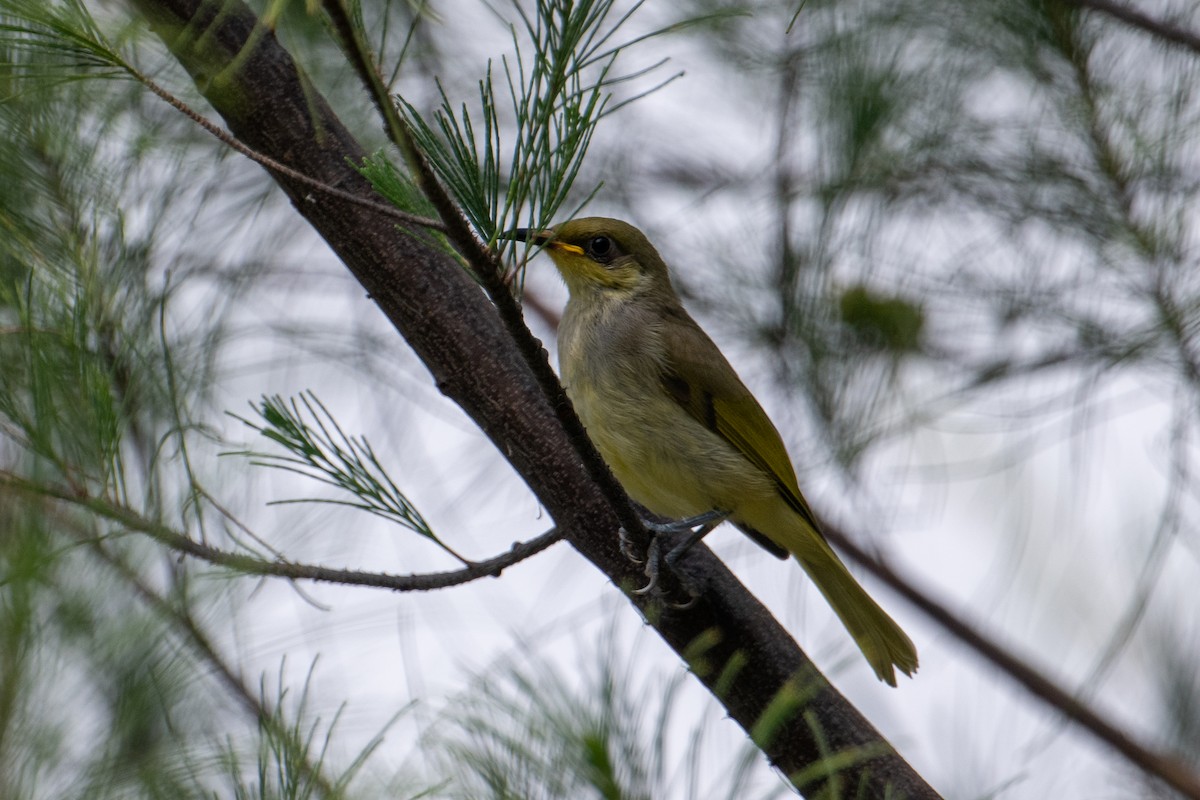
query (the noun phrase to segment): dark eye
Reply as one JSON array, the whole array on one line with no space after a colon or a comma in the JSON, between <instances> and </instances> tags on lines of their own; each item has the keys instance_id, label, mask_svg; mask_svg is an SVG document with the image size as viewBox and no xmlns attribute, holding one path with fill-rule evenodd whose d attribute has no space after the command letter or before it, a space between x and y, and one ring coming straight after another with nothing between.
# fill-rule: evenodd
<instances>
[{"instance_id":1,"label":"dark eye","mask_svg":"<svg viewBox=\"0 0 1200 800\"><path fill-rule=\"evenodd\" d=\"M613 255L614 246L611 239L606 236L597 236L588 241L588 250L590 255L594 258L602 261L607 259Z\"/></svg>"}]
</instances>

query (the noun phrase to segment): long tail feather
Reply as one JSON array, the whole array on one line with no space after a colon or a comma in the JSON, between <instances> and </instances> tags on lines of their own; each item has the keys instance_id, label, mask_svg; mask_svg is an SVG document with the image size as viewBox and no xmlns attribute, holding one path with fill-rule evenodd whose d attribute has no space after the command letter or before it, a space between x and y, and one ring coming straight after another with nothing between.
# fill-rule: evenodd
<instances>
[{"instance_id":1,"label":"long tail feather","mask_svg":"<svg viewBox=\"0 0 1200 800\"><path fill-rule=\"evenodd\" d=\"M826 543L822 548L806 548L803 556L797 555L797 559L843 623L879 678L892 686L896 686L895 667L909 677L918 669L918 658L914 644L895 621L870 597Z\"/></svg>"}]
</instances>

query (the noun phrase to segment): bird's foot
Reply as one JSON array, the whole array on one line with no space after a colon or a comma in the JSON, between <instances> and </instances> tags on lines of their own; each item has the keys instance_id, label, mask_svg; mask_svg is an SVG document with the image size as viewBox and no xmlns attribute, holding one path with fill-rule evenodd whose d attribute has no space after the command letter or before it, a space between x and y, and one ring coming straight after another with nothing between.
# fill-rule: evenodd
<instances>
[{"instance_id":1,"label":"bird's foot","mask_svg":"<svg viewBox=\"0 0 1200 800\"><path fill-rule=\"evenodd\" d=\"M647 585L632 592L636 595L643 596L655 593L659 588L663 562L689 597L682 603L668 603L671 607L681 610L689 608L695 604L701 592L681 571L676 569L678 562L685 552L728 517L730 512L714 510L696 516L666 523L643 520L644 525L653 535L646 553L644 574L648 577ZM669 542L668 538L687 532L687 536L664 554L663 549ZM629 538L622 529L622 552L640 565L644 561L632 557L626 548Z\"/></svg>"},{"instance_id":2,"label":"bird's foot","mask_svg":"<svg viewBox=\"0 0 1200 800\"><path fill-rule=\"evenodd\" d=\"M686 610L695 605L703 591L686 573L674 569L674 560L677 547L663 554L665 537L656 536L650 542L646 556L644 573L649 580L642 588L631 591L636 596L657 596L662 603L675 610ZM661 570L664 561L671 567L668 571ZM681 600L672 599L682 594L686 598Z\"/></svg>"}]
</instances>

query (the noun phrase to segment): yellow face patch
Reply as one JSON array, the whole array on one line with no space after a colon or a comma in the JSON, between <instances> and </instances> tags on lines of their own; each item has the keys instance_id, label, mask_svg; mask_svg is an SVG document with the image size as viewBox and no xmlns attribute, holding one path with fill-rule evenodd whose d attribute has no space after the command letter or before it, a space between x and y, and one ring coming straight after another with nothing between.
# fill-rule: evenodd
<instances>
[{"instance_id":1,"label":"yellow face patch","mask_svg":"<svg viewBox=\"0 0 1200 800\"><path fill-rule=\"evenodd\" d=\"M620 267L611 267L603 265L588 257L584 249L576 245L556 242L551 242L546 245L546 251L551 257L567 285L569 290L573 292L590 288L621 289L630 287L636 283L637 271L628 266Z\"/></svg>"}]
</instances>

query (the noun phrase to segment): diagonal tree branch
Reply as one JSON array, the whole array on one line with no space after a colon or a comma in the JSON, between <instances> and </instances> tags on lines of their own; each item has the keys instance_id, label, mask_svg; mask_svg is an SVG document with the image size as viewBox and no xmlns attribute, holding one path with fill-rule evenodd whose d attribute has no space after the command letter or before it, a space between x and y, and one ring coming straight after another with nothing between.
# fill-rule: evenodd
<instances>
[{"instance_id":1,"label":"diagonal tree branch","mask_svg":"<svg viewBox=\"0 0 1200 800\"><path fill-rule=\"evenodd\" d=\"M455 262L386 218L336 197L316 196L286 175L272 174L300 212L322 235L428 367L439 388L467 412L531 487L573 546L622 588L643 580L617 546L618 513L588 473L560 421L561 389L549 400L488 299ZM706 588L695 606L685 611L664 608L647 599L629 596L668 644L680 654L736 720L755 737L773 764L800 783L805 769L824 762L830 754L857 754L834 777L819 769L803 790L816 794L834 782L851 787L858 797L926 799L939 797L859 713L824 679L782 627L706 548L697 547L687 565ZM271 33L238 0L139 0L135 3L237 137L255 150L317 180L366 197L373 195L368 183L348 164L362 159L364 152Z\"/></svg>"}]
</instances>

